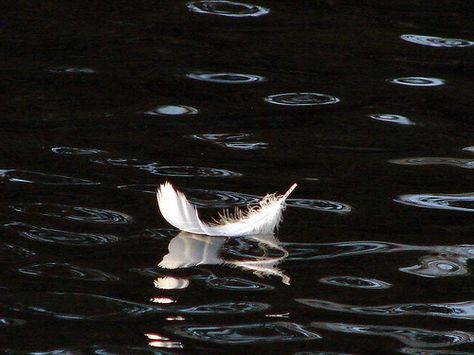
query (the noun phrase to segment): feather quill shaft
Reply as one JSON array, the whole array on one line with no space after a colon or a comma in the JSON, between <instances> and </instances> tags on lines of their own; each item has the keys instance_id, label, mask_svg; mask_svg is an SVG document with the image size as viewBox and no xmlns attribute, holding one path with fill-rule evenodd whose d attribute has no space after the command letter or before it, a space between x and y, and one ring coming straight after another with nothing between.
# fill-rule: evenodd
<instances>
[{"instance_id":1,"label":"feather quill shaft","mask_svg":"<svg viewBox=\"0 0 474 355\"><path fill-rule=\"evenodd\" d=\"M282 214L285 207L285 201L290 194L298 185L294 183L285 194L278 196L274 194L268 194L261 200L257 206L253 206L244 211L237 208L234 214L227 212L220 214L220 219L214 223L201 220L196 207L191 204L187 199L184 194L177 190L168 182L166 182L159 187L157 194L158 205L162 215L170 224L179 229L190 233L231 237L264 234L272 234L282 220Z\"/></svg>"}]
</instances>

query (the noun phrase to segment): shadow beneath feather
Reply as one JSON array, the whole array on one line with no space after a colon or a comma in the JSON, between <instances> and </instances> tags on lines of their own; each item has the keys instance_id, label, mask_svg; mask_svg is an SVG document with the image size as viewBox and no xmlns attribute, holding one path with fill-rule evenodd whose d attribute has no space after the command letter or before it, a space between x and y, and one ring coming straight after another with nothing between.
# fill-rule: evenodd
<instances>
[{"instance_id":1,"label":"shadow beneath feather","mask_svg":"<svg viewBox=\"0 0 474 355\"><path fill-rule=\"evenodd\" d=\"M290 278L279 269L278 265L288 256L288 252L282 246L279 240L273 235L258 235L239 238L216 237L195 234L181 231L170 241L168 247L169 253L164 256L158 266L163 268L170 269L187 268L202 265L221 265L239 268L251 272L259 277L270 276L275 276L280 278L284 284L290 285Z\"/></svg>"}]
</instances>

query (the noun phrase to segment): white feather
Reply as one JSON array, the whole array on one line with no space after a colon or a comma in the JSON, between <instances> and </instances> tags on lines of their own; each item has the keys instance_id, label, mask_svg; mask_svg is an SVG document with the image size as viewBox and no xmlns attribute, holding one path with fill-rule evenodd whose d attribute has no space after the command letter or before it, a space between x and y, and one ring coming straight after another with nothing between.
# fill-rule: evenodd
<instances>
[{"instance_id":1,"label":"white feather","mask_svg":"<svg viewBox=\"0 0 474 355\"><path fill-rule=\"evenodd\" d=\"M285 201L291 192L296 188L297 184L293 184L287 192L283 195L268 194L259 202L258 206L249 207L247 211L236 209L234 214L231 214L227 211L220 215L220 219L214 223L205 222L200 219L197 208L190 203L182 193L176 190L169 182L166 182L159 187L157 194L158 205L162 215L173 226L183 231L198 234L203 234L213 236L225 236L229 237L255 235L262 234L272 234L282 220L282 213L285 207Z\"/></svg>"}]
</instances>

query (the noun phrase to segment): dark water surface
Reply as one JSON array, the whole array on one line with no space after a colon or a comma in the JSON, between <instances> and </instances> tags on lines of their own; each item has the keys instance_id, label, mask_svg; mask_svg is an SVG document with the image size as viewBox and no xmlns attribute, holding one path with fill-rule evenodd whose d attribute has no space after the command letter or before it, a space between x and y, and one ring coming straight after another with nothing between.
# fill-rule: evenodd
<instances>
[{"instance_id":1,"label":"dark water surface","mask_svg":"<svg viewBox=\"0 0 474 355\"><path fill-rule=\"evenodd\" d=\"M259 1L250 5L220 1L144 1L88 1L3 1L0 22L2 47L0 125L0 185L2 201L0 208L0 350L12 354L191 354L204 353L365 354L474 354L474 299L472 269L474 254L474 46L473 21L474 5L467 1ZM294 181L300 185L288 202L285 219L277 236L224 239L180 233L165 222L158 212L154 193L158 184L168 180L185 192L205 216L215 215L217 209L254 203L265 193L286 190Z\"/></svg>"}]
</instances>

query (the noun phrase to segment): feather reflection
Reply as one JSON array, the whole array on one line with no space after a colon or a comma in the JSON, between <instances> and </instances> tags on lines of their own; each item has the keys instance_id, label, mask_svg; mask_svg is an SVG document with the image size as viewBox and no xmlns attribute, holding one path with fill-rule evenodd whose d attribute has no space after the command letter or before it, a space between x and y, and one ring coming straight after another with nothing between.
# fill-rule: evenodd
<instances>
[{"instance_id":1,"label":"feather reflection","mask_svg":"<svg viewBox=\"0 0 474 355\"><path fill-rule=\"evenodd\" d=\"M240 243L236 246L239 259L235 260L235 253L226 252L225 244L232 240L234 243L237 238L215 237L190 233L181 231L169 243L168 247L169 253L163 257L158 266L163 268L170 269L187 268L202 265L222 265L239 268L248 271L260 277L269 276L275 276L281 279L283 283L290 285L290 278L279 269L279 264L288 256L288 252L281 245L280 241L273 235L258 235L245 238L246 243ZM256 256L255 249L259 250Z\"/></svg>"}]
</instances>

